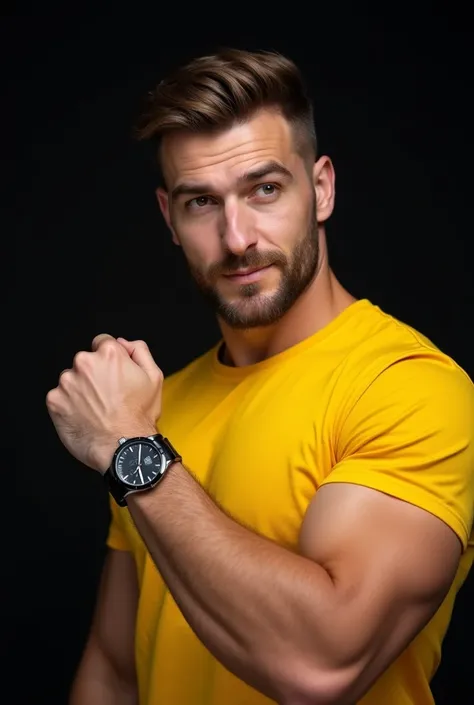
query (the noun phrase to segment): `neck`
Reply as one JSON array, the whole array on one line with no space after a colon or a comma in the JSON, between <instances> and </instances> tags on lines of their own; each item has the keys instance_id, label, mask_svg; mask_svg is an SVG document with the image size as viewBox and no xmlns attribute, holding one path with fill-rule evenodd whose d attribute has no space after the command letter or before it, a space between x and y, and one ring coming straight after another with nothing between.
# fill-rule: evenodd
<instances>
[{"instance_id":1,"label":"neck","mask_svg":"<svg viewBox=\"0 0 474 705\"><path fill-rule=\"evenodd\" d=\"M243 330L232 329L223 321L219 321L225 345L223 363L238 367L257 363L290 348L325 327L356 299L343 288L328 265L327 254L324 238L319 239L323 241L320 251L320 266L317 274L308 288L288 312L274 326Z\"/></svg>"}]
</instances>

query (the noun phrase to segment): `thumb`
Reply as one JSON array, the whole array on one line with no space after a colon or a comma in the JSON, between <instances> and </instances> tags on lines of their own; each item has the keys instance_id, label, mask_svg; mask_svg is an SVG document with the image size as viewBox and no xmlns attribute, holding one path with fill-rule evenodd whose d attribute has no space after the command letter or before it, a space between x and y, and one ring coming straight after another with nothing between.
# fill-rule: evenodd
<instances>
[{"instance_id":1,"label":"thumb","mask_svg":"<svg viewBox=\"0 0 474 705\"><path fill-rule=\"evenodd\" d=\"M143 340L129 341L123 338L117 338L117 342L125 348L131 359L151 377L155 376L159 369L155 362L147 344Z\"/></svg>"}]
</instances>

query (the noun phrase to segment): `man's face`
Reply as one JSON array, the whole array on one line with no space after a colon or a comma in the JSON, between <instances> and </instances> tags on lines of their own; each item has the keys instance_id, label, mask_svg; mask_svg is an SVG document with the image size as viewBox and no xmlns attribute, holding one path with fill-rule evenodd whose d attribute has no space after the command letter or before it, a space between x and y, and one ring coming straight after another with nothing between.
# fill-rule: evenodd
<instances>
[{"instance_id":1,"label":"man's face","mask_svg":"<svg viewBox=\"0 0 474 705\"><path fill-rule=\"evenodd\" d=\"M165 137L162 150L162 162L168 192L158 190L158 197L163 213L173 233L173 240L182 247L191 272L199 288L214 307L218 316L232 328L250 328L270 325L276 322L288 311L314 278L318 265L318 227L316 215L315 183L302 158L296 151L291 127L283 117L271 111L262 111L249 121L217 134L175 134Z\"/></svg>"}]
</instances>

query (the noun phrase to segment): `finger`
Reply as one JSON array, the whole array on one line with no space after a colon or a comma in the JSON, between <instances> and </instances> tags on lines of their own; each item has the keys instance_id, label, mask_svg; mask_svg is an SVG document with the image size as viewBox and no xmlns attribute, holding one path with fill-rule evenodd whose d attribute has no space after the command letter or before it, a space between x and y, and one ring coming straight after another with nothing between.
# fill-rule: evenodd
<instances>
[{"instance_id":1,"label":"finger","mask_svg":"<svg viewBox=\"0 0 474 705\"><path fill-rule=\"evenodd\" d=\"M130 356L131 356L134 350L134 346L133 342L131 342L121 337L117 337L117 341L127 352Z\"/></svg>"},{"instance_id":2,"label":"finger","mask_svg":"<svg viewBox=\"0 0 474 705\"><path fill-rule=\"evenodd\" d=\"M73 371L73 370L69 368L63 370L62 371L59 376L58 381L58 387L67 388L72 379Z\"/></svg>"},{"instance_id":3,"label":"finger","mask_svg":"<svg viewBox=\"0 0 474 705\"><path fill-rule=\"evenodd\" d=\"M92 342L92 351L97 351L97 350L101 344L102 344L106 341L115 341L116 339L112 336L108 334L100 334L96 336L95 336Z\"/></svg>"},{"instance_id":4,"label":"finger","mask_svg":"<svg viewBox=\"0 0 474 705\"><path fill-rule=\"evenodd\" d=\"M58 386L48 391L46 398L46 405L48 412L52 417L60 411L61 405L61 400L64 396Z\"/></svg>"},{"instance_id":5,"label":"finger","mask_svg":"<svg viewBox=\"0 0 474 705\"><path fill-rule=\"evenodd\" d=\"M123 338L118 338L117 340L126 350L133 361L138 365L151 377L158 376L156 375L162 373L156 364L146 343L142 340L132 341L128 341Z\"/></svg>"}]
</instances>

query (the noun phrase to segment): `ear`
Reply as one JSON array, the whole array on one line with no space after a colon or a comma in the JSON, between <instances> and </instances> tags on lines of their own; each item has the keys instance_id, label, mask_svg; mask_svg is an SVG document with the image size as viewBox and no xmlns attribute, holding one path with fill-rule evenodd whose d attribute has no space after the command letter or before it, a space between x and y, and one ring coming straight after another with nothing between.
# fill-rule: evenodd
<instances>
[{"instance_id":1,"label":"ear","mask_svg":"<svg viewBox=\"0 0 474 705\"><path fill-rule=\"evenodd\" d=\"M159 206L166 223L172 234L172 240L175 245L180 245L179 239L172 225L171 220L170 210L169 203L169 197L167 191L161 187L156 189L156 195Z\"/></svg>"},{"instance_id":2,"label":"ear","mask_svg":"<svg viewBox=\"0 0 474 705\"><path fill-rule=\"evenodd\" d=\"M334 209L335 197L335 173L333 165L329 157L323 155L315 163L313 169L313 180L316 198L317 221L322 223L330 217Z\"/></svg>"}]
</instances>

